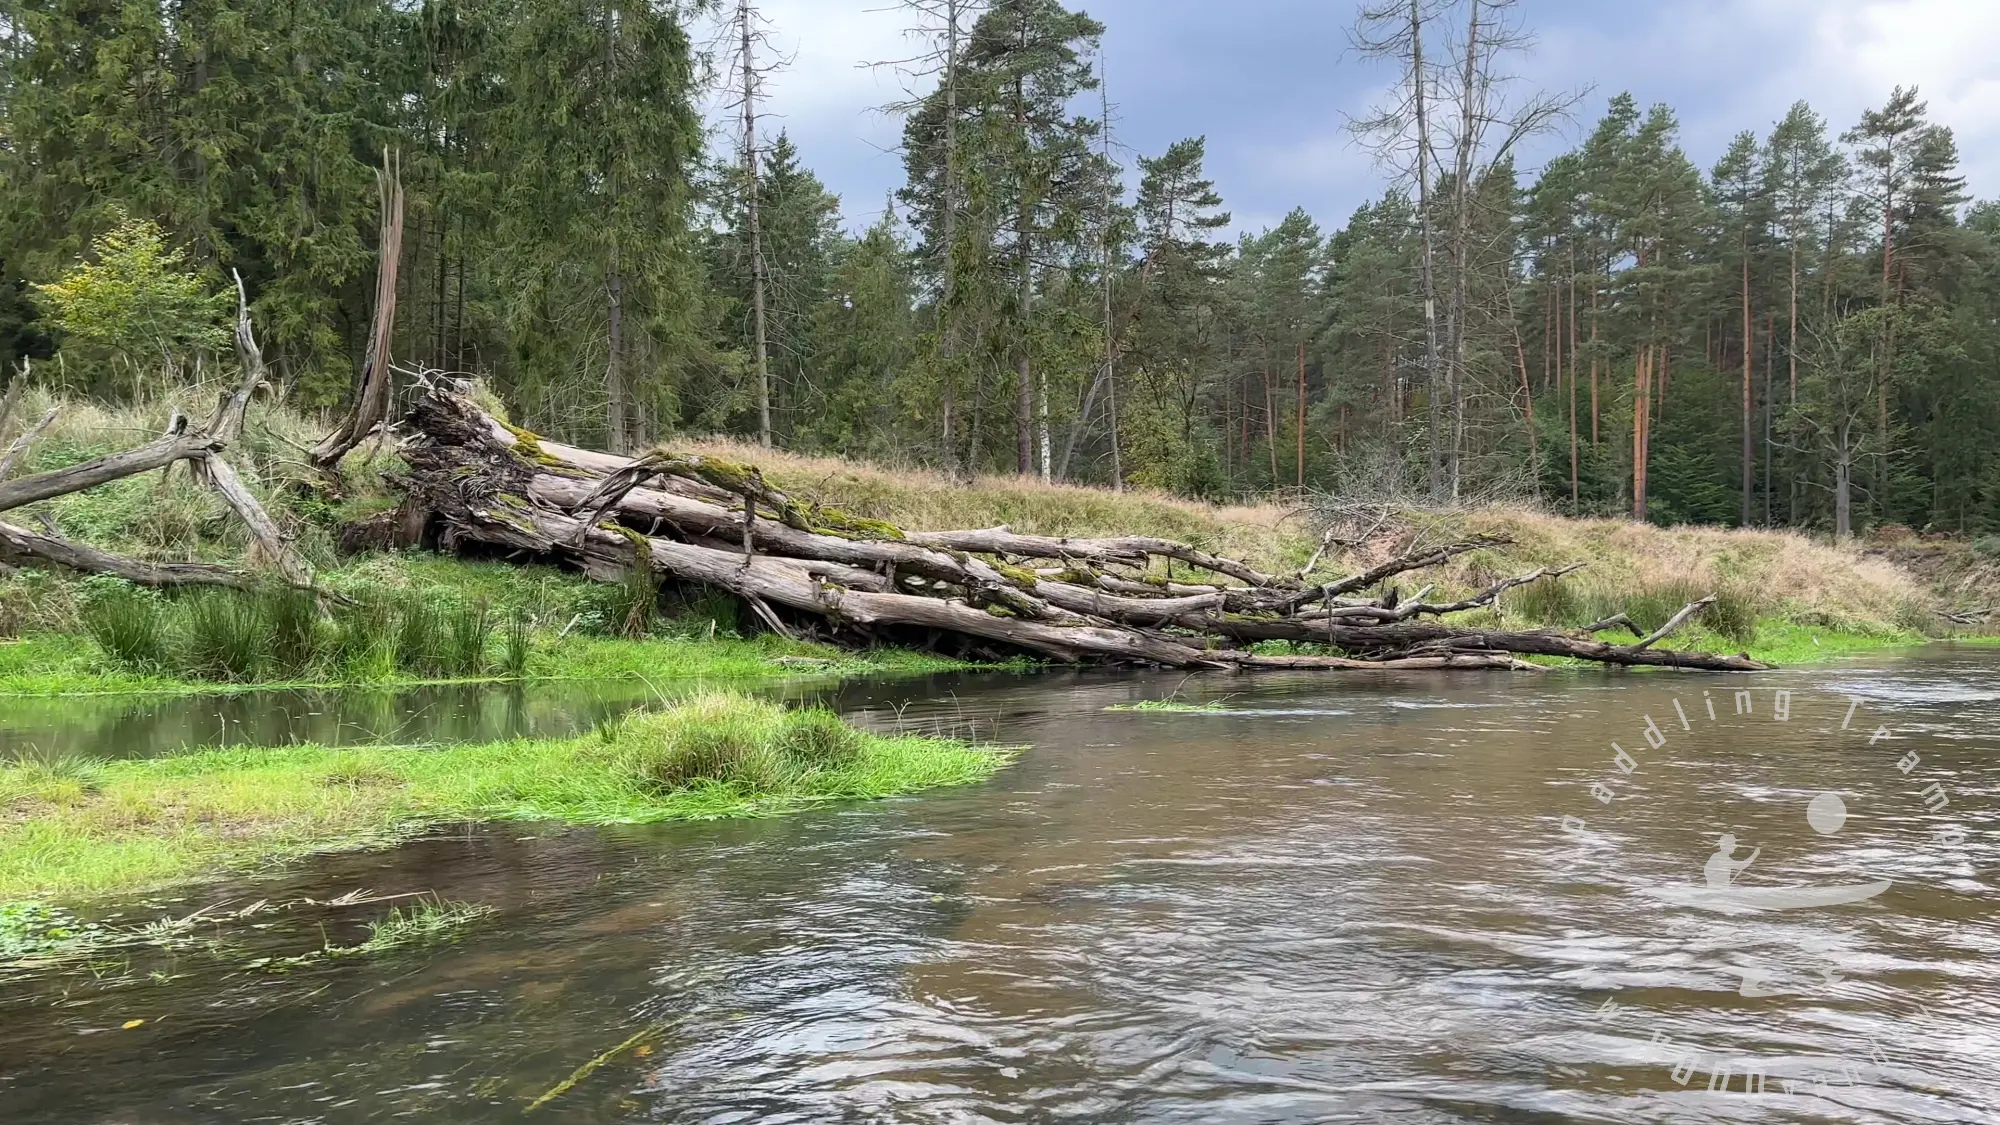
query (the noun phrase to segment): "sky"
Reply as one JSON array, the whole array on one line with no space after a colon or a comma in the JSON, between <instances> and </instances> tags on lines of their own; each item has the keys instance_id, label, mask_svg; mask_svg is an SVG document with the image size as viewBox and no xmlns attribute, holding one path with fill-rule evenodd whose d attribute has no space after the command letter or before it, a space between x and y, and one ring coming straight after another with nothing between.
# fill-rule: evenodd
<instances>
[{"instance_id":1,"label":"sky","mask_svg":"<svg viewBox=\"0 0 2000 1125\"><path fill-rule=\"evenodd\" d=\"M1677 111L1685 150L1698 166L1710 168L1734 134L1749 128L1762 137L1795 100L1806 99L1838 135L1899 84L1917 84L1934 120L1954 129L1970 191L1981 198L2000 191L2000 0L1519 0L1519 15L1538 42L1511 63L1527 87L1587 92L1570 122L1523 153L1526 169L1569 147L1598 119L1610 95L1629 90L1643 106L1663 102ZM1119 156L1156 155L1178 138L1206 135L1209 171L1241 231L1260 231L1302 206L1327 230L1385 190L1386 176L1351 139L1346 122L1377 101L1396 76L1388 66L1356 58L1347 43L1356 0L1072 0L1107 26L1103 47ZM923 87L891 67L867 65L909 56L917 49L902 31L910 18L891 0L760 0L773 48L788 64L767 79L770 117L763 128L788 132L808 166L840 197L848 226L862 228L878 219L902 179L898 119L880 109Z\"/></svg>"}]
</instances>

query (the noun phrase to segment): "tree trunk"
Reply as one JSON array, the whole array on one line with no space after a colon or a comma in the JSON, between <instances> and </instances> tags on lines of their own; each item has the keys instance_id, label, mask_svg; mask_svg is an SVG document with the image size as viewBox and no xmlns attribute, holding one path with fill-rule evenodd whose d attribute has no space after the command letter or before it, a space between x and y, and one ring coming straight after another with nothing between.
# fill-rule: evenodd
<instances>
[{"instance_id":1,"label":"tree trunk","mask_svg":"<svg viewBox=\"0 0 2000 1125\"><path fill-rule=\"evenodd\" d=\"M1411 73L1416 133L1417 160L1415 174L1421 243L1420 269L1425 330L1424 355L1427 395L1428 488L1433 499L1443 498L1447 486L1444 459L1442 402L1443 389L1436 318L1435 248L1429 189L1429 166L1430 146L1422 40L1423 0L1410 0Z\"/></svg>"},{"instance_id":2,"label":"tree trunk","mask_svg":"<svg viewBox=\"0 0 2000 1125\"><path fill-rule=\"evenodd\" d=\"M1651 409L1651 371L1652 345L1642 345L1635 363L1632 484L1633 490L1633 519L1642 524L1647 521L1647 490L1648 422Z\"/></svg>"},{"instance_id":3,"label":"tree trunk","mask_svg":"<svg viewBox=\"0 0 2000 1125\"><path fill-rule=\"evenodd\" d=\"M1305 484L1306 426L1306 343L1302 338L1298 345L1296 419L1296 485L1303 492Z\"/></svg>"},{"instance_id":4,"label":"tree trunk","mask_svg":"<svg viewBox=\"0 0 2000 1125\"><path fill-rule=\"evenodd\" d=\"M843 519L815 505L802 506L766 486L753 468L656 451L634 461L608 457L526 437L488 417L462 395L433 386L414 404L403 484L413 504L435 513L444 525L443 546L478 543L523 557L568 561L600 581L622 581L642 550L653 574L735 594L781 627L780 608L808 628L861 638L898 628L932 631L1063 661L1135 662L1194 669L1267 666L1238 644L1271 639L1333 646L1345 656L1287 658L1299 666L1334 668L1408 660L1442 662L1519 652L1615 663L1750 671L1764 667L1745 657L1653 649L1669 629L1625 646L1554 632L1507 632L1460 628L1439 620L1447 615L1490 608L1503 593L1575 570L1543 570L1499 581L1467 598L1435 605L1417 597L1352 600L1348 595L1507 541L1486 536L1409 552L1338 581L1311 586L1170 540L1142 537L1090 540L1019 535L1004 529L912 533ZM1145 582L1163 558L1218 576L1201 585ZM1676 627L1711 603L1703 598L1675 616ZM1019 561L1038 558L1054 565L1030 572Z\"/></svg>"},{"instance_id":5,"label":"tree trunk","mask_svg":"<svg viewBox=\"0 0 2000 1125\"><path fill-rule=\"evenodd\" d=\"M1753 336L1749 260L1746 243L1742 264L1741 306L1743 338L1741 405L1741 526L1748 527L1752 522L1754 468L1752 362L1752 340Z\"/></svg>"},{"instance_id":6,"label":"tree trunk","mask_svg":"<svg viewBox=\"0 0 2000 1125\"><path fill-rule=\"evenodd\" d=\"M753 57L752 12L749 0L738 0L737 14L740 36L744 199L750 256L753 321L753 361L757 393L760 446L767 449L773 446L772 391L768 362L765 266L761 233L759 156L757 146L757 76Z\"/></svg>"}]
</instances>

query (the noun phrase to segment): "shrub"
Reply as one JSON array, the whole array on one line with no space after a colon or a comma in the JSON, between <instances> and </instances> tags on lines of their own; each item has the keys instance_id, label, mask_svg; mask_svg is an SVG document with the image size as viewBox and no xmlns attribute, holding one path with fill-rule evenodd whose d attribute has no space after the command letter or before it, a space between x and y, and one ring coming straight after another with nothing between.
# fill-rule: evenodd
<instances>
[{"instance_id":1,"label":"shrub","mask_svg":"<svg viewBox=\"0 0 2000 1125\"><path fill-rule=\"evenodd\" d=\"M781 754L793 764L803 769L834 769L850 765L859 758L863 744L863 736L833 712L822 707L787 712L778 736L778 748Z\"/></svg>"}]
</instances>

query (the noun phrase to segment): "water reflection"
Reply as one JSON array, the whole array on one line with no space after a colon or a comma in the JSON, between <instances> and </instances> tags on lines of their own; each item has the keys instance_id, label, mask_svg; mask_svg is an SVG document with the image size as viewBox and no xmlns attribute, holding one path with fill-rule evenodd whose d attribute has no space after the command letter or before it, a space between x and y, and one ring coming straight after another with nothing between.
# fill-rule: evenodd
<instances>
[{"instance_id":1,"label":"water reflection","mask_svg":"<svg viewBox=\"0 0 2000 1125\"><path fill-rule=\"evenodd\" d=\"M501 908L495 922L445 953L263 975L189 955L165 967L180 980L97 989L47 984L0 996L0 1120L509 1121L583 1063L658 1020L659 1037L614 1058L536 1116L567 1121L1595 1122L1985 1121L2000 1098L2000 946L1992 879L2000 663L1953 655L1756 680L1761 709L1779 687L1797 693L1790 722L1673 726L1665 749L1650 748L1643 724L1744 680L1670 675L1096 676L966 677L834 689L839 705L884 727L966 727L1035 748L989 786L770 821L571 832L517 828L427 841L397 852L334 857L238 894L436 889ZM1761 847L1755 878L1811 885L1889 869L1896 884L1879 898L1830 910L1738 915L1688 909L1643 893L1662 884L1697 882L1723 831ZM1934 817L1905 790L1895 762L1911 749L1952 786L1952 814L1973 833L1958 851L1933 848ZM1710 1065L1725 1057L1756 1063L1771 1079L1766 1096L1709 1094ZM360 922L344 914L237 939L252 948L289 949ZM1174 694L1226 701L1224 715L1105 712L1105 706ZM1892 756L1839 729L1847 696L1902 736ZM1832 791L1849 811L1842 832L1822 835L1806 817L1817 794ZM1611 741L1636 752L1611 807L1590 796L1612 765ZM1745 995L1743 969L1796 967L1769 995ZM1710 1061L1677 1082L1674 1066L1692 1048ZM1582 837L1560 831L1569 813L1595 822Z\"/></svg>"},{"instance_id":2,"label":"water reflection","mask_svg":"<svg viewBox=\"0 0 2000 1125\"><path fill-rule=\"evenodd\" d=\"M656 687L638 681L618 681L520 684L459 684L396 688L354 687L180 696L147 695L40 698L0 697L0 757L29 751L113 758L151 757L197 748L239 745L279 746L306 743L334 746L374 744L432 744L492 741L520 737L567 737L587 730L608 717L705 688L729 684L666 682ZM775 685L763 680L750 689L791 697L814 695L828 690L824 681L800 681Z\"/></svg>"}]
</instances>

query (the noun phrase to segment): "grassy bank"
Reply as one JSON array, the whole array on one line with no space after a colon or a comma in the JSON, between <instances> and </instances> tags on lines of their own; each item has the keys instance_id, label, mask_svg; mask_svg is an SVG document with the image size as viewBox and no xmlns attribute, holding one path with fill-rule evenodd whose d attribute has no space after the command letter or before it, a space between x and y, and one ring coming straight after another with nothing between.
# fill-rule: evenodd
<instances>
[{"instance_id":1,"label":"grassy bank","mask_svg":"<svg viewBox=\"0 0 2000 1125\"><path fill-rule=\"evenodd\" d=\"M740 696L709 694L665 710L636 714L582 738L443 747L241 748L131 761L24 760L0 766L0 899L65 898L134 891L193 878L244 872L316 852L390 845L441 823L529 820L598 824L770 815L832 800L870 799L984 779L1006 763L1007 754L946 739L882 736L855 730L827 711L786 709Z\"/></svg>"},{"instance_id":2,"label":"grassy bank","mask_svg":"<svg viewBox=\"0 0 2000 1125\"><path fill-rule=\"evenodd\" d=\"M392 686L439 682L698 679L742 681L813 675L913 674L969 667L964 663L900 649L858 652L761 633L738 619L735 604L719 599L675 600L635 615L631 592L548 567L467 561L414 552L371 555L323 572L324 584L356 601L319 619L308 599L289 592L247 596L233 591L190 591L168 596L98 580L77 580L27 572L0 581L0 597L36 598L36 619L24 634L0 641L0 696L212 692L259 688L349 685Z\"/></svg>"},{"instance_id":3,"label":"grassy bank","mask_svg":"<svg viewBox=\"0 0 2000 1125\"><path fill-rule=\"evenodd\" d=\"M343 522L394 504L383 475L398 467L391 453L356 453L345 467L348 489L337 498L297 463L297 450L324 428L319 419L260 405L237 455L244 476L332 587L373 608L380 629L335 629L289 652L228 655L230 643L190 643L196 632L229 633L232 614L183 612L161 626L159 643L120 654L117 636L91 626L91 604L105 593L91 583L27 572L0 580L0 635L30 639L0 652L0 692L54 693L150 690L212 690L215 683L393 683L482 678L754 677L950 667L912 654L853 654L771 638L731 600L692 592L644 606L638 590L592 583L554 568L470 562L402 552L343 559L333 548ZM1971 597L1966 567L1917 566L1926 554L1869 544L1838 546L1794 532L1650 526L1610 519L1565 519L1523 508L1498 506L1465 510L1399 512L1323 562L1316 575L1354 573L1422 538L1432 542L1478 533L1507 535L1512 544L1466 555L1422 576L1440 598L1461 595L1539 566L1586 562L1578 575L1510 594L1493 610L1459 620L1497 627L1579 626L1622 611L1650 630L1690 599L1716 593L1721 604L1670 645L1741 650L1784 664L1918 641L1942 631L1937 607ZM1297 571L1321 545L1317 520L1274 504L1213 505L1143 491L1118 493L999 476L956 483L922 470L802 456L715 442L690 442L686 448L757 462L779 488L860 516L914 529L1008 525L1022 532L1065 536L1149 535L1181 539L1274 572ZM157 559L235 560L247 545L214 496L179 474L155 474L37 506L69 533L106 547ZM121 409L72 402L33 451L29 470L47 468L131 444L134 435L156 433L174 403L164 400ZM237 637L281 637L280 627L246 628L238 621ZM1969 544L1951 557L1982 558ZM131 614L104 613L101 621L124 622Z\"/></svg>"}]
</instances>

